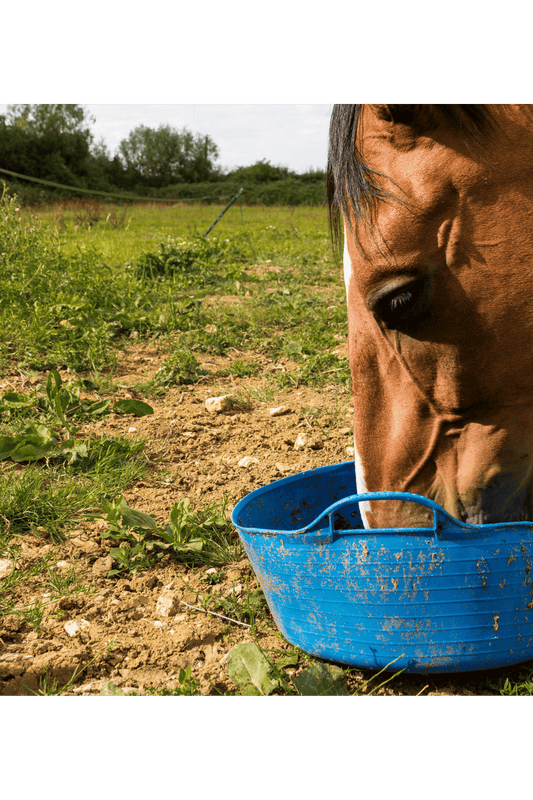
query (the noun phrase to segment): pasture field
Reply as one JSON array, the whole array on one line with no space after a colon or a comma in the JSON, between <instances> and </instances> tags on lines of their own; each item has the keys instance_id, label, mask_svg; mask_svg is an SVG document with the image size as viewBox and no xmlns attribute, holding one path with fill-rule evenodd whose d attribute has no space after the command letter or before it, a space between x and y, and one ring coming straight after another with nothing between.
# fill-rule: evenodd
<instances>
[{"instance_id":1,"label":"pasture field","mask_svg":"<svg viewBox=\"0 0 533 800\"><path fill-rule=\"evenodd\" d=\"M221 211L215 207L151 205L125 207L79 202L38 210L22 209L4 192L0 224L0 694L97 694L531 694L533 682L527 667L470 676L419 676L344 669L312 659L288 643L278 632L228 515L246 493L281 476L350 459L352 417L346 343L347 327L341 265L332 251L324 208L232 207L205 240L201 236ZM206 398L231 394L228 405L220 414L207 413ZM282 405L286 412L273 417L268 410Z\"/></svg>"}]
</instances>

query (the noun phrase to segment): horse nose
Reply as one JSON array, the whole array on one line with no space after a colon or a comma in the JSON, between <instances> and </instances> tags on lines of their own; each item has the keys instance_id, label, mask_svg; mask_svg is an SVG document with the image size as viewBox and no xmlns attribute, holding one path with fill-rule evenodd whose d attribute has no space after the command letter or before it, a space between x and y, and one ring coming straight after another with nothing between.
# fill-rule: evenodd
<instances>
[{"instance_id":1,"label":"horse nose","mask_svg":"<svg viewBox=\"0 0 533 800\"><path fill-rule=\"evenodd\" d=\"M527 497L527 490L519 476L513 473L506 473L494 477L489 482L480 492L476 500L472 503L462 503L461 520L470 524L488 524L502 522L522 521L530 517L532 513L528 510Z\"/></svg>"}]
</instances>

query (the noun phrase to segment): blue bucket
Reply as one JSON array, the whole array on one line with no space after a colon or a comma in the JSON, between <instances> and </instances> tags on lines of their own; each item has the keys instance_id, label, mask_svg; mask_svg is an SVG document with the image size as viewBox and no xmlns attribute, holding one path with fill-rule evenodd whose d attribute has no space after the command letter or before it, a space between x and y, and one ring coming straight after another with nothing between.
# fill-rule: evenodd
<instances>
[{"instance_id":1,"label":"blue bucket","mask_svg":"<svg viewBox=\"0 0 533 800\"><path fill-rule=\"evenodd\" d=\"M503 667L533 659L533 627L532 522L481 525L461 524L430 499L414 494L389 492L356 494L354 461L294 474L254 491L237 504L231 516L278 627L288 641L312 655L361 668L403 670L412 673L460 672ZM359 500L410 500L435 512L432 528L364 529L359 509Z\"/></svg>"}]
</instances>

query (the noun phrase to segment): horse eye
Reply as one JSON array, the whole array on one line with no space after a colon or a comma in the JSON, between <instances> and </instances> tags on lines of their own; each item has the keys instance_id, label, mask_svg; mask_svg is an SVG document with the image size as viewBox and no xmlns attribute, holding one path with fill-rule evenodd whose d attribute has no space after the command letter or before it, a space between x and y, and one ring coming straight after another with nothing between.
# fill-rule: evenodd
<instances>
[{"instance_id":1,"label":"horse eye","mask_svg":"<svg viewBox=\"0 0 533 800\"><path fill-rule=\"evenodd\" d=\"M428 316L429 286L428 280L417 279L391 291L383 291L368 302L372 311L388 328L401 330L405 330L419 323Z\"/></svg>"}]
</instances>

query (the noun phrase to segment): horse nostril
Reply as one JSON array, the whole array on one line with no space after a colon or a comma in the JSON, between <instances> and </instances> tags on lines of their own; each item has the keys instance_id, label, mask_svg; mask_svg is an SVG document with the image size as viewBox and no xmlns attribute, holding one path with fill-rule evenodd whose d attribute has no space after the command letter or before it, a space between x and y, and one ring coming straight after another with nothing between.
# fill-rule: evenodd
<instances>
[{"instance_id":1,"label":"horse nostril","mask_svg":"<svg viewBox=\"0 0 533 800\"><path fill-rule=\"evenodd\" d=\"M477 525L503 522L522 521L528 518L526 506L526 488L522 487L520 477L514 473L506 473L494 477L480 492L477 499L470 503L460 503L460 519L465 522Z\"/></svg>"}]
</instances>

